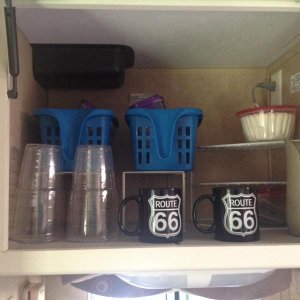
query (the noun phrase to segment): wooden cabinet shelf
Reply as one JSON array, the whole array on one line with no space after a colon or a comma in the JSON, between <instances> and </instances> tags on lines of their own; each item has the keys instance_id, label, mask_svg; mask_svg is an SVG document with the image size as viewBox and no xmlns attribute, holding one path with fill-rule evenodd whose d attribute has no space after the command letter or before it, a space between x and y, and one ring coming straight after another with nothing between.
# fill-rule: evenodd
<instances>
[{"instance_id":1,"label":"wooden cabinet shelf","mask_svg":"<svg viewBox=\"0 0 300 300\"><path fill-rule=\"evenodd\" d=\"M83 274L92 273L111 273L132 272L161 271L221 269L290 268L300 268L300 238L290 236L285 228L260 230L260 241L248 243L234 243L222 242L214 240L213 235L202 234L195 230L191 230L180 245L168 244L144 244L136 241L136 239L123 237L117 241L99 244L79 244L60 242L38 245L21 245L17 243L11 243L9 251L0 254L0 275L7 275L60 274L79 273Z\"/></svg>"}]
</instances>

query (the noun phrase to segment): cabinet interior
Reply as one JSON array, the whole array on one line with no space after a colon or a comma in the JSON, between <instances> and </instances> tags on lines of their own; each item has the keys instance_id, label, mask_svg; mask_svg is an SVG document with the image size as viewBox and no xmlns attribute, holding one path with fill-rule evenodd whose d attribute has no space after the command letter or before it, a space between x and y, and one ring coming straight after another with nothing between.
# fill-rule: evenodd
<instances>
[{"instance_id":1,"label":"cabinet interior","mask_svg":"<svg viewBox=\"0 0 300 300\"><path fill-rule=\"evenodd\" d=\"M23 9L19 15L19 30L18 35L20 60L19 95L17 101L10 101L10 229L15 203L14 194L17 182L22 154L26 143L39 142L39 131L37 121L31 116L34 109L44 107L67 108L77 108L81 99L86 99L98 108L111 109L115 112L120 124L112 143L115 163L117 185L121 201L121 172L133 170L133 159L129 131L124 119L131 93L157 93L163 96L168 108L183 107L200 107L204 113L204 119L198 130L197 145L229 144L245 142L239 120L235 114L239 110L252 107L251 90L256 83L269 80L270 74L281 68L283 79L283 104L297 104L299 93L290 94L289 81L291 75L300 71L300 44L294 45L298 28L287 31L288 27L299 23L299 14L289 13L271 13L247 15L245 27L240 25L244 22L245 12L234 15L221 12L217 14L202 12L174 12L173 16L165 12L144 12L114 11L109 14L102 10L93 12L93 17L98 14L98 24L94 19L82 18L86 12L61 10L40 10L37 15L34 10ZM107 42L128 43L136 52L136 67L126 71L124 86L116 89L102 90L44 90L35 81L32 74L31 42L87 42L88 36L95 42L103 43ZM210 192L211 186L198 186L202 182L243 181L284 181L286 176L284 153L283 149L268 151L239 151L195 152L195 168L187 179L187 220L190 220L191 205L198 195ZM262 103L268 103L270 95L265 91L257 89L256 96ZM192 17L175 36L172 27L173 23L188 19ZM135 184L129 185L128 193L133 193L144 183L139 181ZM258 32L251 30L251 24L256 23L258 16L263 17L257 25ZM245 31L254 42L243 41ZM31 17L39 24L32 28L29 21ZM62 31L58 30L55 18L63 20L60 24ZM300 138L300 121L294 138ZM154 178L154 184L160 184L165 178ZM208 208L203 210L203 216L210 216L211 212ZM122 22L131 30L122 33ZM98 30L90 30L92 25L98 26ZM266 24L272 24L276 27L265 28ZM121 18L116 28L115 18ZM165 26L169 29L165 32L159 29ZM70 37L69 41L64 39L66 32ZM205 41L201 35L210 35ZM184 35L192 29L190 37ZM151 37L146 39L148 29ZM149 16L155 17L152 21L148 20ZM40 22L48 17L44 25ZM288 51L286 38L290 42ZM145 18L145 24L138 30ZM99 30L102 24L106 30ZM78 35L76 28L82 28ZM149 53L143 51L149 46ZM75 26L70 34L70 26ZM105 24L114 25L108 28ZM231 39L223 39L223 35ZM195 41L192 37L199 36ZM128 36L134 33L132 39ZM182 38L182 43L177 42ZM40 25L42 30L38 31Z\"/></svg>"}]
</instances>

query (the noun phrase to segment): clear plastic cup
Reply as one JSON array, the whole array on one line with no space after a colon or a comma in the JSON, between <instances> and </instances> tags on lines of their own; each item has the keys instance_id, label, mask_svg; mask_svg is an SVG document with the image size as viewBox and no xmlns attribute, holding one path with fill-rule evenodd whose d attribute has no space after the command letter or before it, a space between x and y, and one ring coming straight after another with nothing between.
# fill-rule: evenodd
<instances>
[{"instance_id":1,"label":"clear plastic cup","mask_svg":"<svg viewBox=\"0 0 300 300\"><path fill-rule=\"evenodd\" d=\"M61 172L61 157L60 146L33 144L28 144L25 149L22 162L18 186L16 194L16 206L12 234L11 239L21 242L28 243L47 242L57 240L61 238L65 230L65 218L66 214L65 201L65 194L63 188L63 180Z\"/></svg>"},{"instance_id":2,"label":"clear plastic cup","mask_svg":"<svg viewBox=\"0 0 300 300\"><path fill-rule=\"evenodd\" d=\"M81 190L82 189L106 189L115 188L115 180L113 158L111 148L109 145L81 145L77 147L75 162L75 166L73 182L73 189Z\"/></svg>"},{"instance_id":3,"label":"clear plastic cup","mask_svg":"<svg viewBox=\"0 0 300 300\"><path fill-rule=\"evenodd\" d=\"M91 242L106 241L114 239L118 233L117 216L117 193L115 183L114 167L111 147L107 145L81 145L77 147L75 162L75 168L73 178L72 188L69 200L67 222L67 240L77 242Z\"/></svg>"},{"instance_id":4,"label":"clear plastic cup","mask_svg":"<svg viewBox=\"0 0 300 300\"><path fill-rule=\"evenodd\" d=\"M66 237L68 241L79 242L96 242L112 240L116 238L118 231L116 216L117 216L117 197L116 188L111 189L76 190L72 190L68 207L67 230Z\"/></svg>"},{"instance_id":5,"label":"clear plastic cup","mask_svg":"<svg viewBox=\"0 0 300 300\"><path fill-rule=\"evenodd\" d=\"M62 188L62 183L61 178L56 177L60 171L61 173L61 152L60 147L55 145L33 144L27 144L24 153L21 168L18 186L19 189L49 189Z\"/></svg>"},{"instance_id":6,"label":"clear plastic cup","mask_svg":"<svg viewBox=\"0 0 300 300\"><path fill-rule=\"evenodd\" d=\"M13 231L11 239L14 240L25 243L33 243L54 241L62 238L64 234L66 210L64 192L63 190L45 190L37 189L35 190L18 190L17 195L17 204L14 221Z\"/></svg>"}]
</instances>

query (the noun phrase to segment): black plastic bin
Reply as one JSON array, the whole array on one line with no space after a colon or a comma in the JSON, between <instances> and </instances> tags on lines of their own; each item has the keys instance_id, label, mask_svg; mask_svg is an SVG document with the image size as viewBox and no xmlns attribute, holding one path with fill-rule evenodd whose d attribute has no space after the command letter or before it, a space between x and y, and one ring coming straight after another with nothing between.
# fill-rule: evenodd
<instances>
[{"instance_id":1,"label":"black plastic bin","mask_svg":"<svg viewBox=\"0 0 300 300\"><path fill-rule=\"evenodd\" d=\"M86 45L78 44L32 44L33 66L33 73L36 80L41 86L47 89L63 89L67 88L72 89L78 88L83 89L115 88L123 85L125 74L125 69L133 66L134 62L134 50L128 46L122 45L94 45L90 44Z\"/></svg>"}]
</instances>

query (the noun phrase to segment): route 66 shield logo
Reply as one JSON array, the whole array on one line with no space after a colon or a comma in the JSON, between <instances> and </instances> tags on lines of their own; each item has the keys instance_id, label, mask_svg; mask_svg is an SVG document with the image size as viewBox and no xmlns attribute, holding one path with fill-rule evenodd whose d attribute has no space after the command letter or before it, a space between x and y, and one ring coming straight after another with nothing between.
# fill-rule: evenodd
<instances>
[{"instance_id":1,"label":"route 66 shield logo","mask_svg":"<svg viewBox=\"0 0 300 300\"><path fill-rule=\"evenodd\" d=\"M182 225L180 209L181 205L181 197L177 194L173 196L167 195L160 196L154 195L148 200L151 210L151 212L148 223L150 232L155 236L169 238L178 235L181 231Z\"/></svg>"},{"instance_id":2,"label":"route 66 shield logo","mask_svg":"<svg viewBox=\"0 0 300 300\"><path fill-rule=\"evenodd\" d=\"M258 219L256 209L256 197L253 193L249 194L244 194L242 193L235 195L228 193L221 199L224 205L225 210L223 222L225 230L229 233L235 235L243 236L250 235L256 232L258 228Z\"/></svg>"}]
</instances>

